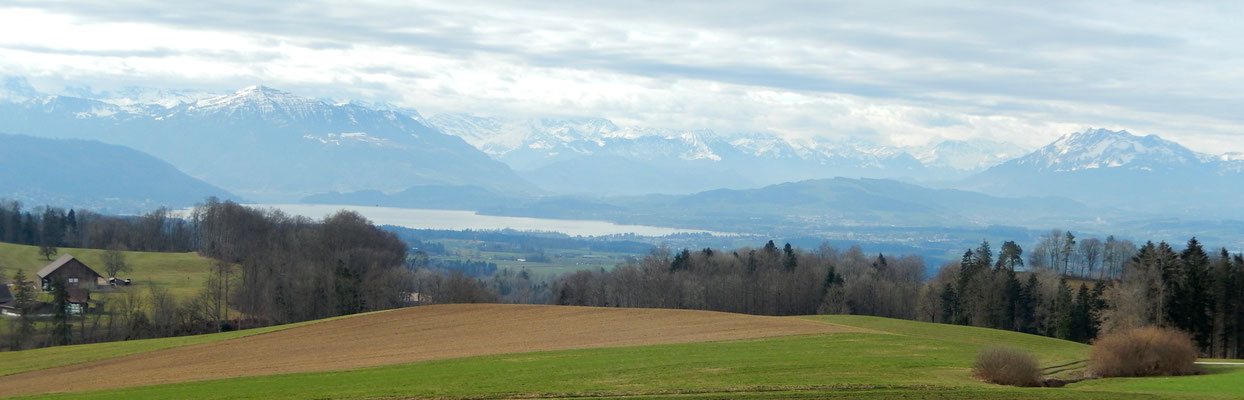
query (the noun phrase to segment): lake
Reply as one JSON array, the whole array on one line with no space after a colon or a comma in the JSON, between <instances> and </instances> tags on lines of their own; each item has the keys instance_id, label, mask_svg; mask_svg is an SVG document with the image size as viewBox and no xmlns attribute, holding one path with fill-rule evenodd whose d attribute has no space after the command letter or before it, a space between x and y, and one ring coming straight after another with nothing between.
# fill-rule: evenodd
<instances>
[{"instance_id":1,"label":"lake","mask_svg":"<svg viewBox=\"0 0 1244 400\"><path fill-rule=\"evenodd\" d=\"M720 236L735 236L736 234L703 230L637 225L627 225L601 221L535 218L480 215L472 211L424 209L343 205L295 204L247 204L252 207L276 208L290 214L319 219L341 210L348 210L357 212L378 225L391 225L417 229L458 230L493 230L510 229L521 231L559 232L572 236L598 236L624 234L633 234L641 236L663 236L682 233L709 234Z\"/></svg>"}]
</instances>

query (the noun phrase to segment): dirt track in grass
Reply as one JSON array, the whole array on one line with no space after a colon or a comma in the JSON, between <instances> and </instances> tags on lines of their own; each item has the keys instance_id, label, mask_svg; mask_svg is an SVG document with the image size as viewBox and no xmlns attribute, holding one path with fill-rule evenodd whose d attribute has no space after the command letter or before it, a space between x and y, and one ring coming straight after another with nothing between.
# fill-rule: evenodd
<instances>
[{"instance_id":1,"label":"dirt track in grass","mask_svg":"<svg viewBox=\"0 0 1244 400\"><path fill-rule=\"evenodd\" d=\"M186 346L98 361L0 377L0 394L9 395L78 391L262 375L347 369L472 356L553 350L733 340L805 334L845 332L872 332L863 329L806 320L687 310L632 309L525 305L441 305L409 308L323 322L274 332L217 342Z\"/></svg>"}]
</instances>

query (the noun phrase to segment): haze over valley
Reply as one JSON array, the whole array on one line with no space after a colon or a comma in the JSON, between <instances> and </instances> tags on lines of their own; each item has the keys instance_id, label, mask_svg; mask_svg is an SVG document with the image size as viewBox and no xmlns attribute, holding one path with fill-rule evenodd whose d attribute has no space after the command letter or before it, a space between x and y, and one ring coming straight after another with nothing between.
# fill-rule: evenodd
<instances>
[{"instance_id":1,"label":"haze over valley","mask_svg":"<svg viewBox=\"0 0 1244 400\"><path fill-rule=\"evenodd\" d=\"M171 201L138 190L107 196L107 202L80 203L118 212L144 212L159 206L185 207L210 196L249 202L300 203L473 211L488 215L608 221L615 223L754 234L791 240L814 238L910 245L928 256L941 255L1002 230L1020 230L1033 237L1053 227L1094 233L1163 238L1196 228L1205 237L1244 247L1244 230L1215 221L1244 211L1244 186L1227 184L1244 178L1244 155L1199 153L1155 135L1139 136L1126 131L1090 128L1069 133L1038 149L989 140L948 140L924 146L897 147L856 141L796 140L761 132L718 133L704 128L668 129L625 127L599 117L526 119L447 114L425 118L412 108L310 98L262 85L222 94L172 88L128 90L132 97L81 97L41 93L21 77L8 77L0 110L8 132L54 139L89 140L132 148L163 160L203 183ZM32 204L97 196L81 184L15 192L9 197ZM172 177L150 185L178 186ZM68 169L55 179L79 179ZM859 229L875 231L861 239Z\"/></svg>"}]
</instances>

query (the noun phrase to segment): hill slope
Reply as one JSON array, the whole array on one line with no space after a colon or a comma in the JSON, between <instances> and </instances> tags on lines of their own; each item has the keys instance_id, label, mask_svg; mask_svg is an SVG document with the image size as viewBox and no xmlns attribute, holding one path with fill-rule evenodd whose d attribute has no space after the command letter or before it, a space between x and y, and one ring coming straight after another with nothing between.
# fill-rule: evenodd
<instances>
[{"instance_id":1,"label":"hill slope","mask_svg":"<svg viewBox=\"0 0 1244 400\"><path fill-rule=\"evenodd\" d=\"M470 356L547 350L728 340L830 332L861 332L865 330L798 320L701 311L507 305L446 305L402 309L323 322L261 335L150 352L119 358L0 377L0 393L12 394L67 390L73 391L295 372L336 370ZM82 378L66 382L63 377L71 375Z\"/></svg>"},{"instance_id":2,"label":"hill slope","mask_svg":"<svg viewBox=\"0 0 1244 400\"><path fill-rule=\"evenodd\" d=\"M70 205L114 212L130 212L153 209L159 206L181 207L195 204L210 196L228 199L237 197L224 190L186 175L169 164L154 157L126 147L85 140L58 140L19 135L0 134L0 172L0 192L6 197L32 204L49 204Z\"/></svg>"},{"instance_id":3,"label":"hill slope","mask_svg":"<svg viewBox=\"0 0 1244 400\"><path fill-rule=\"evenodd\" d=\"M701 398L928 398L1031 399L1054 398L1110 399L1142 397L1160 399L1239 399L1244 369L1215 368L1210 375L1151 379L1112 379L1084 382L1064 388L1016 388L987 384L971 378L970 364L981 347L998 344L1013 346L1034 353L1046 367L1081 360L1089 347L1078 343L999 330L858 316L812 316L768 319L828 324L833 333L772 337L760 339L597 348L510 354L527 348L507 345L514 335L503 331L500 345L489 343L494 355L439 360L352 370L248 377L65 394L55 398L125 399L198 398L234 399L239 398L557 398L580 397ZM439 333L477 329L498 333L477 317L486 310L504 310L506 320L538 316L540 322L560 327L569 322L602 322L609 326L633 324L638 316L661 320L619 333L636 341L663 339L665 327L681 333L732 330L715 322L689 327L705 320L685 317L694 312L673 310L637 310L539 306L458 305L451 310L463 318L431 318L416 327L401 323L403 331L426 329ZM319 352L326 347L305 336L325 332L313 328L332 326L327 322L208 345L184 347L180 351L208 348L235 353L225 354L245 367L252 355L237 356L252 347L228 345L264 342L264 337L298 340L308 345L280 356L306 359L297 352ZM414 353L447 345L476 350L476 335L417 343L405 342L401 352ZM402 310L341 319L367 321L367 328L386 330L387 317L364 319L414 311ZM559 333L544 333L534 324L524 324L520 333L539 333L531 338L536 344L558 339ZM116 364L96 363L129 367L131 358L118 358ZM573 325L568 337L574 338L586 329ZM443 313L448 307L434 306L420 312ZM353 332L330 332L327 342ZM358 327L358 323L343 323L336 328ZM618 334L605 334L604 341L611 341ZM732 314L700 313L729 318Z\"/></svg>"}]
</instances>

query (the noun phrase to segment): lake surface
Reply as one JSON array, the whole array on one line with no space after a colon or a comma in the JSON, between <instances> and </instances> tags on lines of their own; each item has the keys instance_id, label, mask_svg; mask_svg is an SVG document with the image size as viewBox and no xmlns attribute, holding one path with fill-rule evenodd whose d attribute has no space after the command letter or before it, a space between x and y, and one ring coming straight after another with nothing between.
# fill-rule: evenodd
<instances>
[{"instance_id":1,"label":"lake surface","mask_svg":"<svg viewBox=\"0 0 1244 400\"><path fill-rule=\"evenodd\" d=\"M344 205L292 204L249 204L248 206L266 208L277 208L289 214L304 216L315 219L320 219L341 210L348 210L357 212L378 225L391 225L417 229L460 230L493 230L510 229L522 231L558 232L573 236L598 236L622 234L633 234L641 236L663 236L682 233L706 233L721 236L733 236L737 234L703 230L637 225L626 225L600 221L535 218L480 215L472 211L421 209Z\"/></svg>"}]
</instances>

